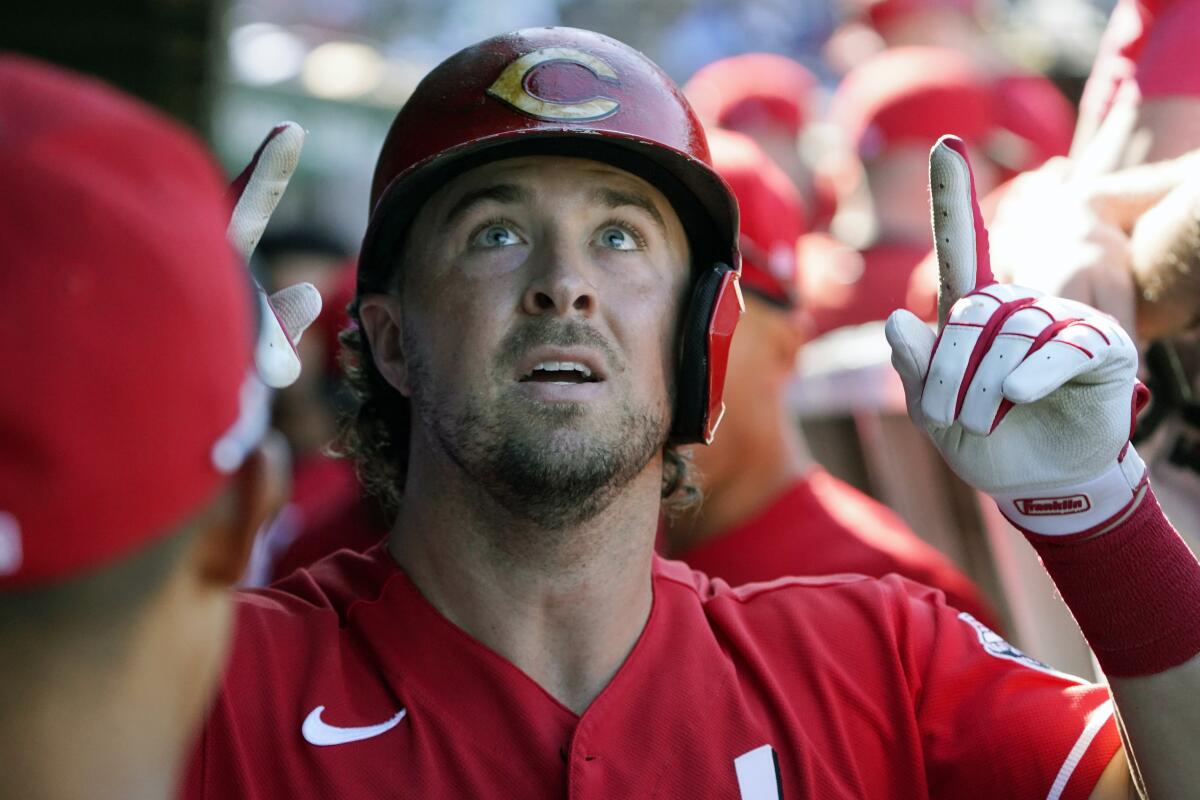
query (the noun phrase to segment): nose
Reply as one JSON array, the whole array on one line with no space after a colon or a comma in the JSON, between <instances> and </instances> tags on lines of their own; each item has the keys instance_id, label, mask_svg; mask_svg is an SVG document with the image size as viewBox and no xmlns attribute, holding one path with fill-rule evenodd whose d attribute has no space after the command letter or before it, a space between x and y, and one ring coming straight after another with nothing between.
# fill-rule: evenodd
<instances>
[{"instance_id":1,"label":"nose","mask_svg":"<svg viewBox=\"0 0 1200 800\"><path fill-rule=\"evenodd\" d=\"M588 275L588 269L582 254L571 252L569 248L559 247L546 247L543 253L534 253L534 273L522 297L522 309L530 315L576 316L587 318L595 313L597 305L596 290Z\"/></svg>"}]
</instances>

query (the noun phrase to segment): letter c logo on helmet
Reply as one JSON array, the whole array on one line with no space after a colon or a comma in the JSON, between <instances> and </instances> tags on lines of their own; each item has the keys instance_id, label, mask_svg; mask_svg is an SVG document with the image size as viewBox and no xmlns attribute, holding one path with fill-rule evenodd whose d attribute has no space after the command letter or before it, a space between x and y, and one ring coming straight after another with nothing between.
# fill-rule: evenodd
<instances>
[{"instance_id":1,"label":"letter c logo on helmet","mask_svg":"<svg viewBox=\"0 0 1200 800\"><path fill-rule=\"evenodd\" d=\"M534 78L543 70L554 69L559 73L557 83L568 89L576 88L572 65L582 67L598 81L618 82L617 74L609 64L600 58L577 49L564 47L545 47L526 54L509 64L486 92L534 118L551 121L586 121L603 119L617 112L620 104L612 98L596 94L574 101L558 100L541 96L532 84Z\"/></svg>"}]
</instances>

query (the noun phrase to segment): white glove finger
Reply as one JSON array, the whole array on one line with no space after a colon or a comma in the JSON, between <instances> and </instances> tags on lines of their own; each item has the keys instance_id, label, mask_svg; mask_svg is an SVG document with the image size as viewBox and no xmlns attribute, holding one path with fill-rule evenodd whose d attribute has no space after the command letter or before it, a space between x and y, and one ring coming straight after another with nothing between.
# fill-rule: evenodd
<instances>
[{"instance_id":1,"label":"white glove finger","mask_svg":"<svg viewBox=\"0 0 1200 800\"><path fill-rule=\"evenodd\" d=\"M978 367L966 393L958 420L965 430L978 435L988 435L1000 421L1000 412L1004 399L1003 386L1006 379L1025 357L1033 343L1032 337L1009 333L998 334Z\"/></svg>"},{"instance_id":2,"label":"white glove finger","mask_svg":"<svg viewBox=\"0 0 1200 800\"><path fill-rule=\"evenodd\" d=\"M258 339L255 349L255 364L260 377L264 384L276 390L290 385L299 377L301 365L294 346L287 336L274 308L264 292L260 289L257 293L260 302L261 322Z\"/></svg>"},{"instance_id":3,"label":"white glove finger","mask_svg":"<svg viewBox=\"0 0 1200 800\"><path fill-rule=\"evenodd\" d=\"M310 326L320 313L322 306L322 299L318 290L311 283L303 282L286 287L271 295L269 299L284 333L294 346L298 343L305 329Z\"/></svg>"},{"instance_id":4,"label":"white glove finger","mask_svg":"<svg viewBox=\"0 0 1200 800\"><path fill-rule=\"evenodd\" d=\"M1016 403L1031 403L1042 399L1069 381L1105 365L1112 348L1107 337L1089 322L1077 322L1064 327L1040 348L1032 352L1005 380L1003 386L1004 396Z\"/></svg>"},{"instance_id":5,"label":"white glove finger","mask_svg":"<svg viewBox=\"0 0 1200 800\"><path fill-rule=\"evenodd\" d=\"M304 131L296 122L283 122L276 126L264 139L248 165L233 183L231 189L235 203L228 230L228 237L244 259L248 261L297 166L305 135Z\"/></svg>"},{"instance_id":6,"label":"white glove finger","mask_svg":"<svg viewBox=\"0 0 1200 800\"><path fill-rule=\"evenodd\" d=\"M987 237L975 190L974 181L965 145L960 138L944 135L930 151L929 167L934 243L939 269L939 291L938 312L939 328L945 325L956 302L974 289L993 283Z\"/></svg>"},{"instance_id":7,"label":"white glove finger","mask_svg":"<svg viewBox=\"0 0 1200 800\"><path fill-rule=\"evenodd\" d=\"M978 435L988 435L998 424L1012 402L1005 402L1002 386L1009 373L1021 363L1039 335L1055 318L1050 312L1035 303L1018 309L1005 318L974 374L964 399L958 419L965 429ZM985 290L990 296L1005 287L993 286Z\"/></svg>"},{"instance_id":8,"label":"white glove finger","mask_svg":"<svg viewBox=\"0 0 1200 800\"><path fill-rule=\"evenodd\" d=\"M1080 318L1080 325L1089 325L1100 334L1110 348L1105 364L1106 369L1136 371L1138 360L1138 347L1119 319L1107 313L1099 311L1083 303L1067 300L1059 299L1055 302L1062 307L1065 316ZM1079 343L1087 346L1086 342Z\"/></svg>"},{"instance_id":9,"label":"white glove finger","mask_svg":"<svg viewBox=\"0 0 1200 800\"><path fill-rule=\"evenodd\" d=\"M892 363L900 377L905 393L906 403L910 417L917 425L921 427L920 404L925 376L936 337L932 329L909 311L901 309L894 312L887 319L884 330L886 338L892 350Z\"/></svg>"},{"instance_id":10,"label":"white glove finger","mask_svg":"<svg viewBox=\"0 0 1200 800\"><path fill-rule=\"evenodd\" d=\"M981 336L992 317L1009 299L1008 287L991 286L984 290L973 292L959 300L953 307L936 345L925 384L921 407L926 419L938 427L948 427L957 416L962 403L961 392L965 382L970 382L971 357ZM1003 289L1000 294L993 293L991 289Z\"/></svg>"}]
</instances>

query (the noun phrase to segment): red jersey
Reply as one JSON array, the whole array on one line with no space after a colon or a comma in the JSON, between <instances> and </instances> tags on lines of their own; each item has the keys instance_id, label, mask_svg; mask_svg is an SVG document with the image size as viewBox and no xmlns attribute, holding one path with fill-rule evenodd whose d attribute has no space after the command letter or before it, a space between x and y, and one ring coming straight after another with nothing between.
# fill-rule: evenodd
<instances>
[{"instance_id":1,"label":"red jersey","mask_svg":"<svg viewBox=\"0 0 1200 800\"><path fill-rule=\"evenodd\" d=\"M1106 690L1051 671L1019 653L972 619L945 605L940 592L894 577L795 578L735 589L676 563L655 558L652 571L653 606L641 637L609 684L580 716L567 709L506 660L477 642L434 609L380 545L361 555L343 551L273 587L240 596L233 657L189 769L184 797L255 800L282 798L739 798L745 800L824 798L1085 798L1119 745Z\"/></svg>"},{"instance_id":2,"label":"red jersey","mask_svg":"<svg viewBox=\"0 0 1200 800\"><path fill-rule=\"evenodd\" d=\"M892 510L822 469L814 469L752 517L678 556L698 571L736 585L795 575L805 576L845 573L855 573L878 577L894 572L942 591L951 605L970 613L994 629L996 616L973 583L935 548L919 538Z\"/></svg>"}]
</instances>

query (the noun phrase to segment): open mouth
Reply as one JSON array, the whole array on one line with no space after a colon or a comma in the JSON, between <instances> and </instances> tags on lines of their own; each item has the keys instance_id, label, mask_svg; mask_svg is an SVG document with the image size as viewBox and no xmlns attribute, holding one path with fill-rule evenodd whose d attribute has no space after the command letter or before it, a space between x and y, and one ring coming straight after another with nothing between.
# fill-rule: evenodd
<instances>
[{"instance_id":1,"label":"open mouth","mask_svg":"<svg viewBox=\"0 0 1200 800\"><path fill-rule=\"evenodd\" d=\"M592 370L582 363L571 361L544 361L537 364L519 380L523 382L532 382L565 385L599 382L600 379L593 374Z\"/></svg>"}]
</instances>

